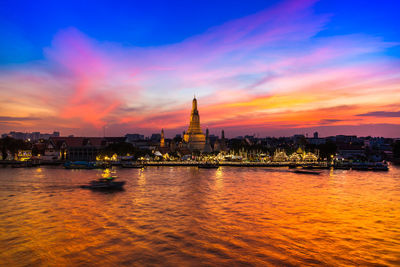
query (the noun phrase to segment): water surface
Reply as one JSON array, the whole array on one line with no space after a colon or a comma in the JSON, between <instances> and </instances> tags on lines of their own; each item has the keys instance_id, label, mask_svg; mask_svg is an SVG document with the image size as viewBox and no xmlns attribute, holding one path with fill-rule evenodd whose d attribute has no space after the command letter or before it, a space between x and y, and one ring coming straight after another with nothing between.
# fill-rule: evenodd
<instances>
[{"instance_id":1,"label":"water surface","mask_svg":"<svg viewBox=\"0 0 400 267\"><path fill-rule=\"evenodd\" d=\"M101 175L103 170L68 170L59 167L17 168L0 168L0 266L29 266L48 265L65 266L88 265L114 266L118 265L135 266L211 266L318 265L345 266L352 265L375 266L400 265L400 169L391 166L390 172L364 172L340 170L324 170L321 175L294 174L286 168L251 168L221 167L217 169L198 169L194 167L149 167L145 169L114 169L119 178L127 182L124 191L111 193L96 192L78 187Z\"/></svg>"}]
</instances>

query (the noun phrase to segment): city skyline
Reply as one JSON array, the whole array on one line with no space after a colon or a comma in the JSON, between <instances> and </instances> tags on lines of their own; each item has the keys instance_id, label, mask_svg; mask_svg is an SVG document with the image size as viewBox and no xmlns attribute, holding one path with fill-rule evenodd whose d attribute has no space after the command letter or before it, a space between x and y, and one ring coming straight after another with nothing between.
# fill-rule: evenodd
<instances>
[{"instance_id":1,"label":"city skyline","mask_svg":"<svg viewBox=\"0 0 400 267\"><path fill-rule=\"evenodd\" d=\"M394 1L363 3L357 0L346 6L344 1L288 1L254 2L247 6L236 1L226 13L222 12L227 2L217 4L213 10L206 9L207 4L183 5L173 2L169 8L162 4L153 9L144 4L138 5L115 6L108 2L88 2L79 8L77 2L72 2L61 9L61 4L41 2L30 12L33 4L25 1L5 3L0 21L4 41L1 48L0 75L0 88L2 95L0 110L0 131L45 132L60 131L63 135L90 136L102 136L104 126L108 136L120 136L129 133L141 133L147 135L164 130L169 137L186 129L190 114L190 101L195 93L198 100L203 130L208 128L211 134L219 134L223 128L229 138L250 133L265 136L287 136L317 132L322 136L345 134L365 136L399 137L400 127L400 78L398 22L395 17L400 5ZM143 11L156 16L149 21L142 16L129 16L129 11L138 14ZM102 12L113 13L109 22L93 23L100 19ZM354 18L352 13L357 12L359 19Z\"/></svg>"}]
</instances>

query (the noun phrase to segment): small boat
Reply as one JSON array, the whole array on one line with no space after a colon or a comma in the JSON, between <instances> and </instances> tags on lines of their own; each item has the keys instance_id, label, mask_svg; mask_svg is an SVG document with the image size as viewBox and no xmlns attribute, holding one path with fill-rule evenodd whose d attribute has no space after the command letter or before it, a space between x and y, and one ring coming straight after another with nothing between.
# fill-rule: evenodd
<instances>
[{"instance_id":1,"label":"small boat","mask_svg":"<svg viewBox=\"0 0 400 267\"><path fill-rule=\"evenodd\" d=\"M316 169L319 167L312 165L304 165L303 164L302 169Z\"/></svg>"},{"instance_id":2,"label":"small boat","mask_svg":"<svg viewBox=\"0 0 400 267\"><path fill-rule=\"evenodd\" d=\"M200 164L199 163L198 168L211 169L219 168L219 164L218 163L214 163L206 162L207 163Z\"/></svg>"},{"instance_id":3,"label":"small boat","mask_svg":"<svg viewBox=\"0 0 400 267\"><path fill-rule=\"evenodd\" d=\"M373 166L370 168L374 171L388 171L389 169L387 163L383 162L385 163L378 162Z\"/></svg>"},{"instance_id":4,"label":"small boat","mask_svg":"<svg viewBox=\"0 0 400 267\"><path fill-rule=\"evenodd\" d=\"M353 164L352 166L352 170L367 171L370 169L369 165L365 163L360 163L362 164Z\"/></svg>"},{"instance_id":5,"label":"small boat","mask_svg":"<svg viewBox=\"0 0 400 267\"><path fill-rule=\"evenodd\" d=\"M306 165L301 167L303 168L301 169L330 169L330 167L329 166L315 165Z\"/></svg>"},{"instance_id":6,"label":"small boat","mask_svg":"<svg viewBox=\"0 0 400 267\"><path fill-rule=\"evenodd\" d=\"M322 173L314 171L300 170L296 170L292 172L300 174L306 174L319 175Z\"/></svg>"},{"instance_id":7,"label":"small boat","mask_svg":"<svg viewBox=\"0 0 400 267\"><path fill-rule=\"evenodd\" d=\"M81 188L84 188L96 190L122 190L124 185L125 185L125 181L115 181L115 177L108 177L106 178L99 178L101 179L91 181L89 185L82 185Z\"/></svg>"},{"instance_id":8,"label":"small boat","mask_svg":"<svg viewBox=\"0 0 400 267\"><path fill-rule=\"evenodd\" d=\"M289 164L289 169L294 169L298 168L298 165L294 164Z\"/></svg>"},{"instance_id":9,"label":"small boat","mask_svg":"<svg viewBox=\"0 0 400 267\"><path fill-rule=\"evenodd\" d=\"M139 163L134 163L131 162L127 163L123 163L122 162L121 167L126 168L143 168L147 167L143 164Z\"/></svg>"}]
</instances>

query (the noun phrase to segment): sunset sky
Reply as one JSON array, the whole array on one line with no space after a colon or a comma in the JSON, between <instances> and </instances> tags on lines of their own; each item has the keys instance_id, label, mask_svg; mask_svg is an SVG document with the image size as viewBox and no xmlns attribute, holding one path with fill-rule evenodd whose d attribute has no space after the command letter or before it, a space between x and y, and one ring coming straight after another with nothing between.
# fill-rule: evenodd
<instances>
[{"instance_id":1,"label":"sunset sky","mask_svg":"<svg viewBox=\"0 0 400 267\"><path fill-rule=\"evenodd\" d=\"M202 129L208 127L213 135L224 129L228 137L246 134L256 134L262 137L312 133L317 130L322 136L347 134L400 137L400 1L312 0L277 1L36 1L0 0L0 133L12 131L60 131L62 135L100 136L105 126L107 136L120 136L129 133L150 134L164 129L168 138L188 128L192 97L197 96Z\"/></svg>"}]
</instances>

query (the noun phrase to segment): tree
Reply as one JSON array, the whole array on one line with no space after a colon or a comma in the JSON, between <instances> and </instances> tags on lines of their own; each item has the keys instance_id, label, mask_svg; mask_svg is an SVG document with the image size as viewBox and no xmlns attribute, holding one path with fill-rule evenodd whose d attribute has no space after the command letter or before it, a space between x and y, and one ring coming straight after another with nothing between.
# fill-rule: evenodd
<instances>
[{"instance_id":1,"label":"tree","mask_svg":"<svg viewBox=\"0 0 400 267\"><path fill-rule=\"evenodd\" d=\"M392 146L393 146L393 154L394 158L400 158L400 141L396 141Z\"/></svg>"},{"instance_id":2,"label":"tree","mask_svg":"<svg viewBox=\"0 0 400 267\"><path fill-rule=\"evenodd\" d=\"M7 151L8 151L12 154L14 154L18 152L18 150L24 150L31 149L31 143L20 139L15 139L10 137L7 137L0 139L0 145L1 151L3 158L3 160L6 159L7 155Z\"/></svg>"}]
</instances>

